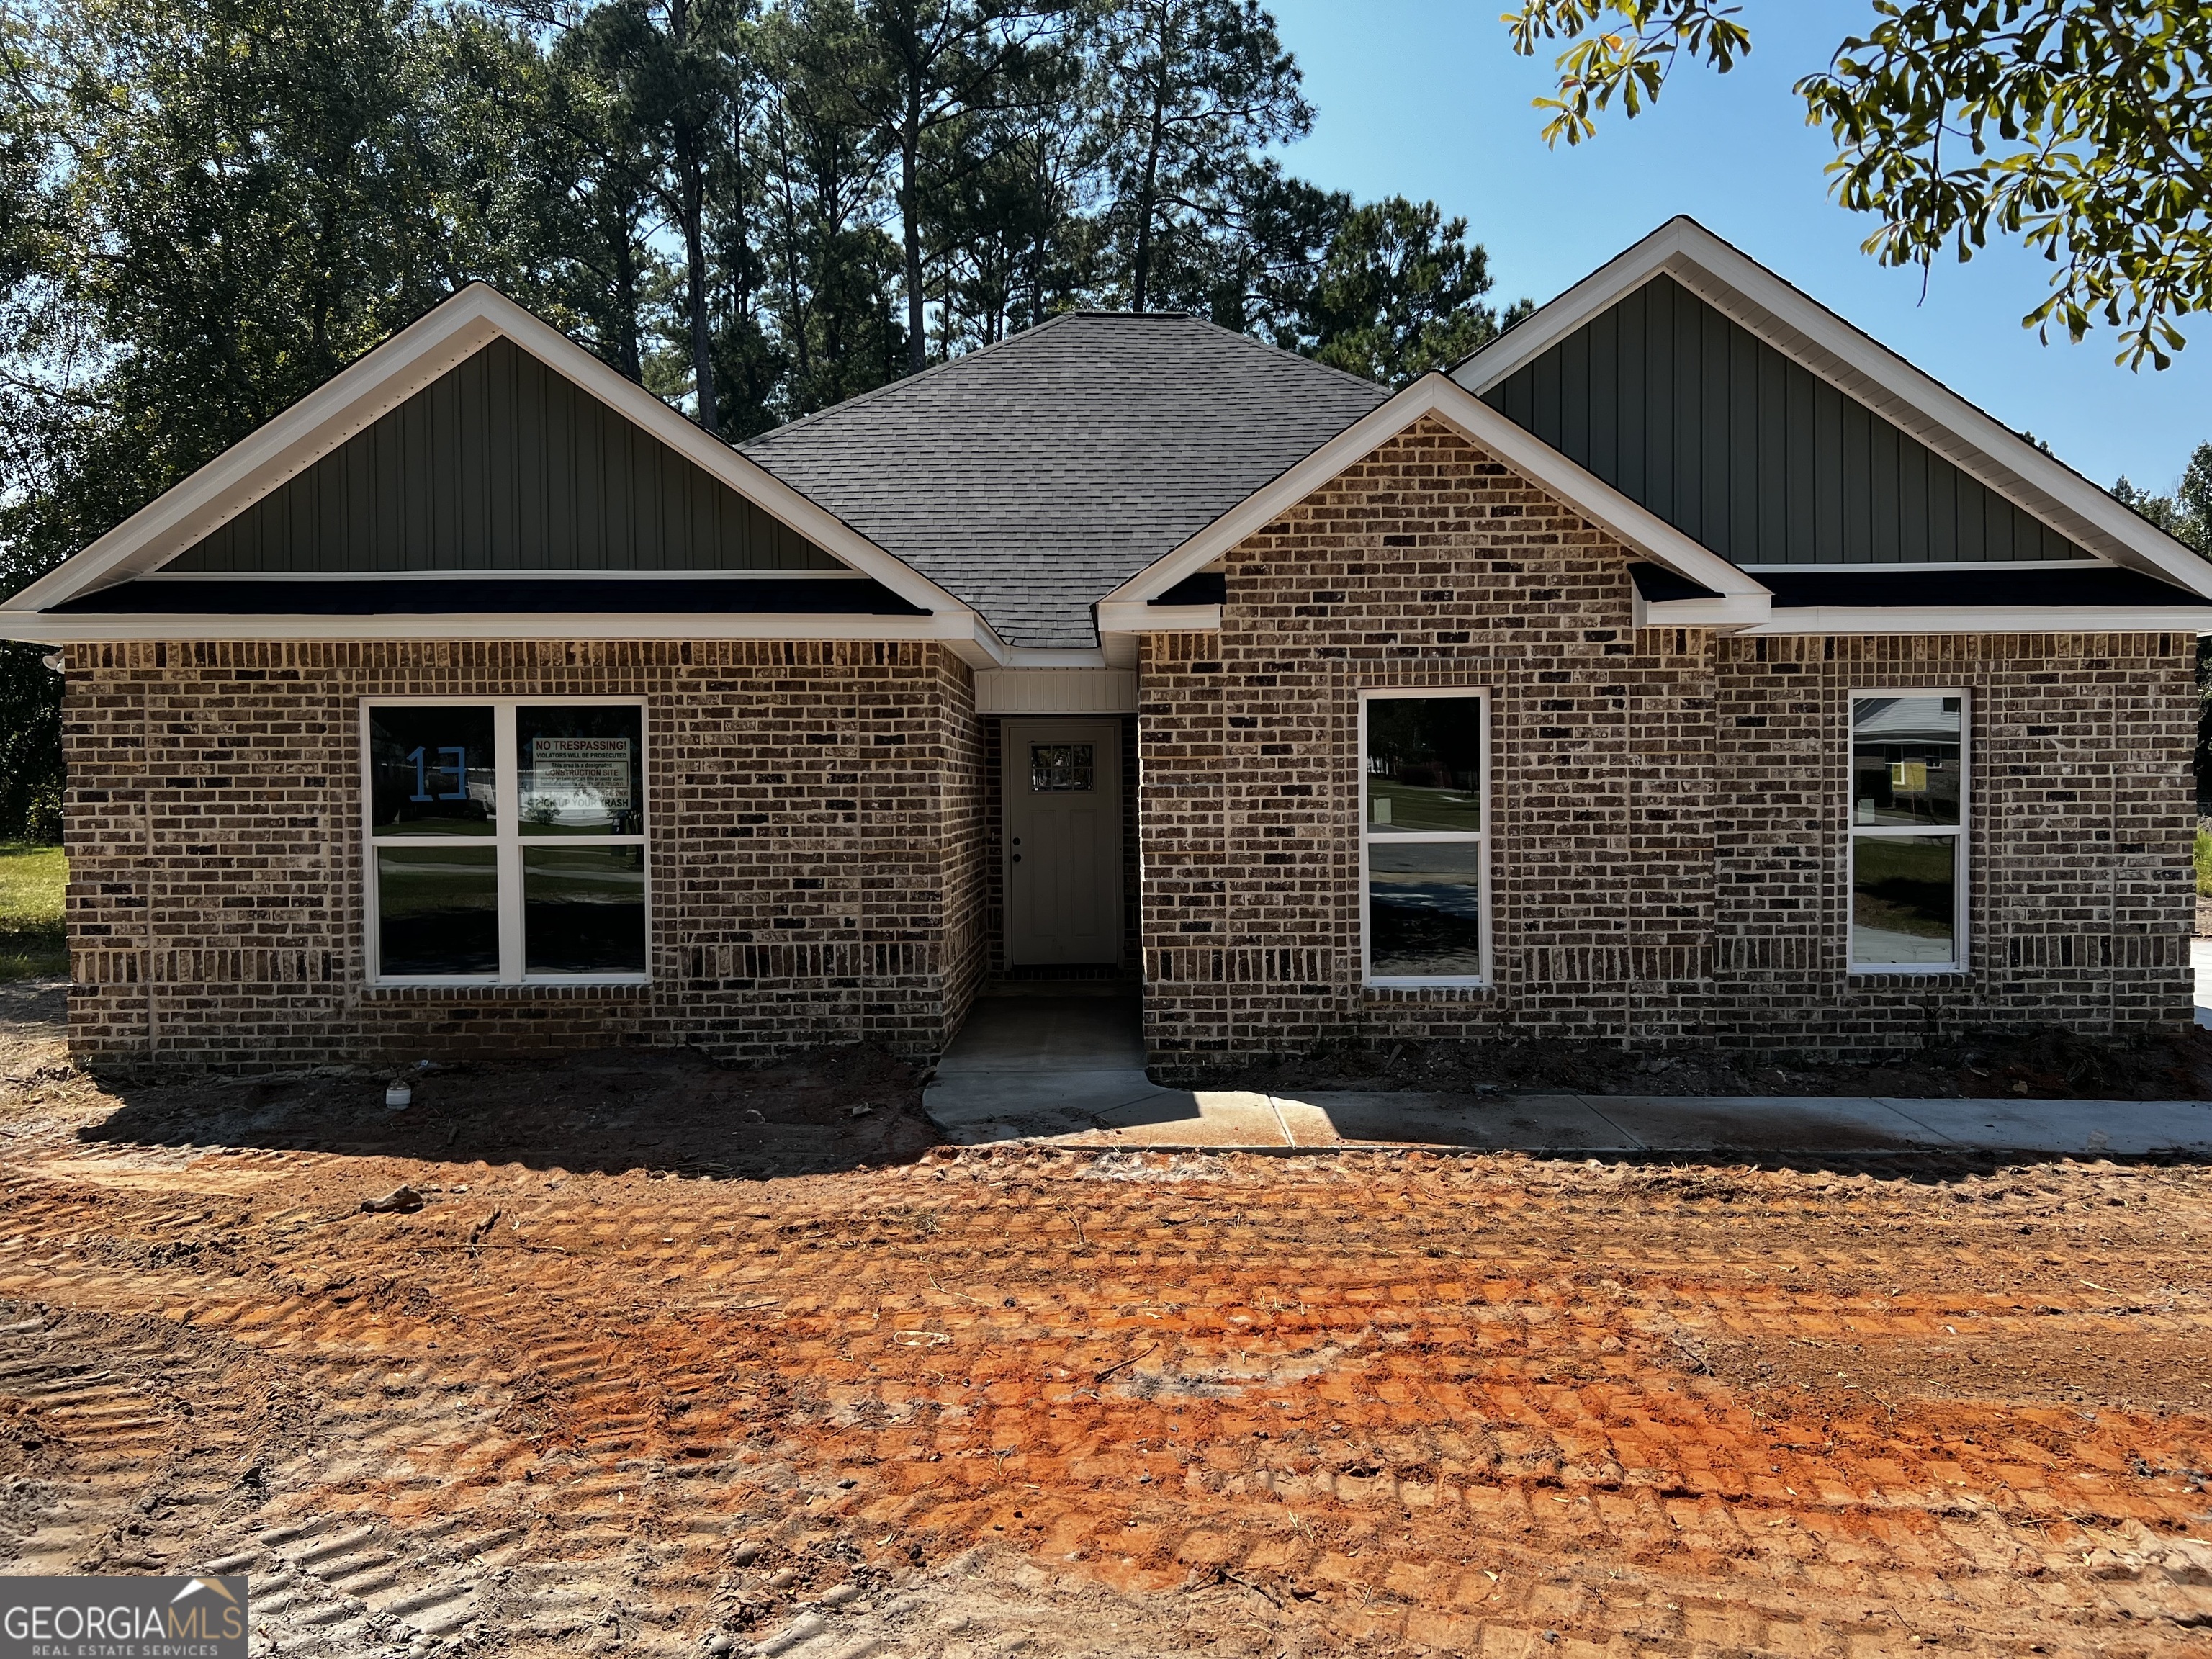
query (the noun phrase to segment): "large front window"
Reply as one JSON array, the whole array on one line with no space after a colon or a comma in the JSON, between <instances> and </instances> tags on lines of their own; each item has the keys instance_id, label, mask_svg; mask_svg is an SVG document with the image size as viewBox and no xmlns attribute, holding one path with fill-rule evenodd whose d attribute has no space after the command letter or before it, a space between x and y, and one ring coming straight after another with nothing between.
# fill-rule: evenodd
<instances>
[{"instance_id":1,"label":"large front window","mask_svg":"<svg viewBox=\"0 0 2212 1659\"><path fill-rule=\"evenodd\" d=\"M499 982L641 978L646 974L647 925L643 709L638 703L501 702L371 702L364 711L368 764L369 930L372 978L385 981L465 980Z\"/></svg>"},{"instance_id":2,"label":"large front window","mask_svg":"<svg viewBox=\"0 0 2212 1659\"><path fill-rule=\"evenodd\" d=\"M1855 693L1851 698L1850 843L1850 966L1859 971L1946 971L1964 968L1967 848L1966 699L1962 692Z\"/></svg>"},{"instance_id":3,"label":"large front window","mask_svg":"<svg viewBox=\"0 0 2212 1659\"><path fill-rule=\"evenodd\" d=\"M1362 693L1362 854L1365 896L1364 942L1367 982L1384 986L1480 984L1485 980L1486 855L1485 720L1488 700L1481 692L1422 691Z\"/></svg>"}]
</instances>

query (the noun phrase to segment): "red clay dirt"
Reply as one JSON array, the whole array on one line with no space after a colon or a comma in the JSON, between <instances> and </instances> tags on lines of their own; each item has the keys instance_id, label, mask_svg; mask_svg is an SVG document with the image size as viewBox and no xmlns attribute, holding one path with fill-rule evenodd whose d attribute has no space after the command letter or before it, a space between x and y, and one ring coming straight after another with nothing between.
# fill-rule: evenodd
<instances>
[{"instance_id":1,"label":"red clay dirt","mask_svg":"<svg viewBox=\"0 0 2212 1659\"><path fill-rule=\"evenodd\" d=\"M285 1653L776 1652L790 1655L1451 1653L1570 1655L2186 1654L2212 1650L2212 1182L2199 1166L1856 1161L1826 1169L1550 1162L1525 1157L982 1154L930 1146L901 1068L851 1057L773 1081L693 1062L596 1059L427 1078L406 1113L384 1112L381 1079L337 1077L102 1089L28 1024L0 1056L0 1571L248 1571L264 1645ZM425 1199L415 1213L363 1214L360 1202L406 1183Z\"/></svg>"}]
</instances>

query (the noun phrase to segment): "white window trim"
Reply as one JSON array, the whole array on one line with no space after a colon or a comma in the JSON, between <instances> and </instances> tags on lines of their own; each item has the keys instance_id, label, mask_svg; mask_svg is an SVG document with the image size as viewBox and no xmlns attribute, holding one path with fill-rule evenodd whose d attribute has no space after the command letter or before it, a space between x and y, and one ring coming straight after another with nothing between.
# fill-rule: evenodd
<instances>
[{"instance_id":1,"label":"white window trim","mask_svg":"<svg viewBox=\"0 0 2212 1659\"><path fill-rule=\"evenodd\" d=\"M475 989L545 986L635 987L649 983L653 937L653 863L647 835L562 837L543 844L645 847L646 973L528 974L525 970L523 849L540 841L520 835L516 710L528 707L633 707L641 710L641 778L650 814L653 752L646 699L641 696L579 695L513 697L447 695L363 697L358 716L365 961L368 983L373 987ZM489 707L494 712L495 763L495 787L499 811L493 836L407 836L379 840L374 832L370 718L375 708ZM496 849L501 968L495 975L386 975L381 969L377 855L380 845L482 847L489 843Z\"/></svg>"},{"instance_id":2,"label":"white window trim","mask_svg":"<svg viewBox=\"0 0 2212 1659\"><path fill-rule=\"evenodd\" d=\"M1364 986L1376 989L1489 988L1492 976L1491 774L1492 751L1489 729L1490 695L1488 687L1406 687L1360 689L1356 695L1358 790L1358 888L1361 978ZM1479 700L1481 830L1401 833L1381 838L1389 844L1479 843L1479 867L1480 974L1470 976L1376 976L1372 971L1370 889L1367 714L1370 701L1457 698Z\"/></svg>"},{"instance_id":3,"label":"white window trim","mask_svg":"<svg viewBox=\"0 0 2212 1659\"><path fill-rule=\"evenodd\" d=\"M1970 971L1971 947L1968 928L1972 886L1971 836L1972 802L1972 701L1966 688L1954 686L1937 688L1871 688L1849 692L1846 715L1844 817L1846 832L1847 879L1844 884L1844 927L1848 973L1855 976L1881 975L1955 975ZM1858 702L1869 699L1959 698L1960 785L1959 822L1955 826L1921 825L1856 825L1852 784ZM1915 838L1934 836L1955 839L1954 876L1954 957L1948 963L1863 963L1855 959L1851 913L1856 878L1856 846L1860 839Z\"/></svg>"}]
</instances>

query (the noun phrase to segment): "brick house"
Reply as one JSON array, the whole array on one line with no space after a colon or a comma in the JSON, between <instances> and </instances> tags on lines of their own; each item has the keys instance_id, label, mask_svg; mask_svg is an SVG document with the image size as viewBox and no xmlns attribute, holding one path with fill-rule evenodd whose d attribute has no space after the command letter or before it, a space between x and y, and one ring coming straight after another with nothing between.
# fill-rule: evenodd
<instances>
[{"instance_id":1,"label":"brick house","mask_svg":"<svg viewBox=\"0 0 2212 1659\"><path fill-rule=\"evenodd\" d=\"M1395 393L1182 315L1077 313L731 448L491 289L465 289L0 608L0 635L57 645L65 657L73 1042L93 1061L257 1066L607 1042L690 1044L736 1057L854 1040L934 1054L994 980L1117 975L1140 986L1146 1041L1162 1078L1326 1042L1516 1036L1624 1042L1895 1048L1969 1024L2149 1032L2189 1021L2195 636L2212 626L2212 567L1693 222L1674 220L1462 365Z\"/></svg>"}]
</instances>

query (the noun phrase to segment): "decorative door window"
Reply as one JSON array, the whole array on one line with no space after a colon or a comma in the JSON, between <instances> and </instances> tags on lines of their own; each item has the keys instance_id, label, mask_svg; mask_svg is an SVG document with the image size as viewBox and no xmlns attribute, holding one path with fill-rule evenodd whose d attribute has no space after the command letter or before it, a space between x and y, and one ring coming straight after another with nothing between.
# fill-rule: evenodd
<instances>
[{"instance_id":1,"label":"decorative door window","mask_svg":"<svg viewBox=\"0 0 2212 1659\"><path fill-rule=\"evenodd\" d=\"M1964 966L1967 862L1966 702L1963 692L1854 693L1850 700L1850 966L1856 971L1955 971Z\"/></svg>"},{"instance_id":2,"label":"decorative door window","mask_svg":"<svg viewBox=\"0 0 2212 1659\"><path fill-rule=\"evenodd\" d=\"M637 702L580 704L489 700L479 702L373 702L365 710L369 811L368 903L373 977L385 981L482 981L495 982L639 978L646 974L647 928L643 709Z\"/></svg>"},{"instance_id":3,"label":"decorative door window","mask_svg":"<svg viewBox=\"0 0 2212 1659\"><path fill-rule=\"evenodd\" d=\"M1040 793L1092 792L1096 787L1095 744L1030 744L1030 791Z\"/></svg>"},{"instance_id":4,"label":"decorative door window","mask_svg":"<svg viewBox=\"0 0 2212 1659\"><path fill-rule=\"evenodd\" d=\"M1474 691L1392 690L1362 694L1362 836L1366 980L1381 986L1466 985L1485 983L1486 908L1486 695Z\"/></svg>"}]
</instances>

